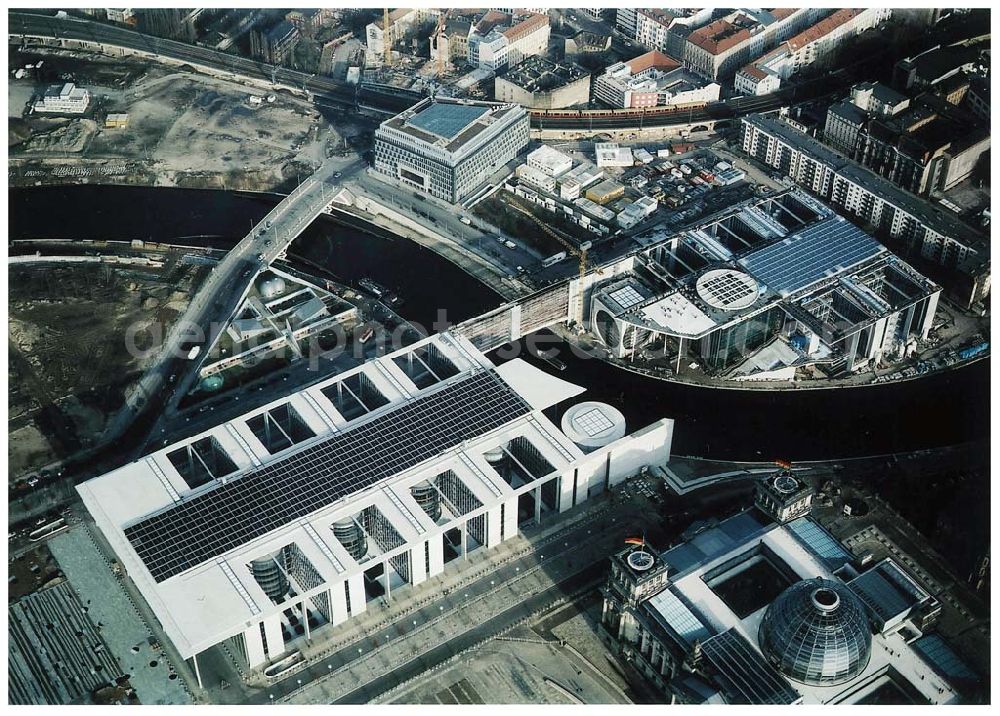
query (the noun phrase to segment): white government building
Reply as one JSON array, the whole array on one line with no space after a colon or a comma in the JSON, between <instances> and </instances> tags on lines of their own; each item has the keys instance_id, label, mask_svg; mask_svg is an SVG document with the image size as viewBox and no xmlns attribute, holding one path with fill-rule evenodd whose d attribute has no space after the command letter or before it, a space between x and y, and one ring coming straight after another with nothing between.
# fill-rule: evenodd
<instances>
[{"instance_id":1,"label":"white government building","mask_svg":"<svg viewBox=\"0 0 1000 716\"><path fill-rule=\"evenodd\" d=\"M340 624L445 570L446 564L516 536L520 524L554 517L650 465L663 465L669 458L674 421L663 419L626 437L623 416L605 404L570 404L584 390L517 359L496 366L460 334L446 333L426 339L270 403L195 436L180 441L77 487L86 507L180 654L197 662L198 654L224 641L254 670L287 656L318 627ZM559 404L565 433L542 413Z\"/></svg>"}]
</instances>

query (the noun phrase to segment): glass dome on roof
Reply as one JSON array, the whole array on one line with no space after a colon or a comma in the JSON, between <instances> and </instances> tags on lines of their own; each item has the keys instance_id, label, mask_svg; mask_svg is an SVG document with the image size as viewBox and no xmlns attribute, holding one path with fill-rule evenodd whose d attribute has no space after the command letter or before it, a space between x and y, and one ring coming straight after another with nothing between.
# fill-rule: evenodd
<instances>
[{"instance_id":1,"label":"glass dome on roof","mask_svg":"<svg viewBox=\"0 0 1000 716\"><path fill-rule=\"evenodd\" d=\"M836 685L850 680L862 672L869 662L872 636L864 606L849 588L838 582L817 578L798 582L790 586L768 607L760 626L758 636L761 651L776 668L795 681L816 686Z\"/></svg>"}]
</instances>

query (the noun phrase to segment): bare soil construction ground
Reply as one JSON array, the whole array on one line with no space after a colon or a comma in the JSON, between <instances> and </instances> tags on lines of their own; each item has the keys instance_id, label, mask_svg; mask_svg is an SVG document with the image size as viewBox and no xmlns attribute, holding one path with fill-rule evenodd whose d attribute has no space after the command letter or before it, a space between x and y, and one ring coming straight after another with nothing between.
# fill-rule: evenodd
<instances>
[{"instance_id":1,"label":"bare soil construction ground","mask_svg":"<svg viewBox=\"0 0 1000 716\"><path fill-rule=\"evenodd\" d=\"M113 58L77 52L47 50L42 54L10 49L11 67L22 67L43 60L42 70L30 70L24 78L8 80L10 184L63 183L69 175L86 181L236 189L271 189L299 174L305 175L343 140L307 100L286 91L275 92L268 103L266 91L179 68L163 66L134 58ZM50 84L72 81L92 92L91 105L82 117L43 117L25 112L31 98ZM106 128L103 123L108 113L128 112L128 125L123 128ZM262 98L259 106L250 106L250 96Z\"/></svg>"},{"instance_id":2,"label":"bare soil construction ground","mask_svg":"<svg viewBox=\"0 0 1000 716\"><path fill-rule=\"evenodd\" d=\"M48 264L12 265L9 270L9 398L9 483L95 444L107 426L108 420L123 403L125 391L139 376L149 358L132 355L125 345L129 330L161 324L165 330L180 315L207 269L167 261L161 269L142 267L142 271L92 264Z\"/></svg>"}]
</instances>

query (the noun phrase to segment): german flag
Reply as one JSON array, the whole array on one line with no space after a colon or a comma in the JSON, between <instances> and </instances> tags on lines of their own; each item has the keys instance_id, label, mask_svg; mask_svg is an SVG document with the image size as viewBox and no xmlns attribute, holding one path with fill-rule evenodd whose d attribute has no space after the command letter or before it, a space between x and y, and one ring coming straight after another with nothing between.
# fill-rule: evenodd
<instances>
[{"instance_id":1,"label":"german flag","mask_svg":"<svg viewBox=\"0 0 1000 716\"><path fill-rule=\"evenodd\" d=\"M782 459L778 459L774 461L776 465L785 469L792 469L792 462L788 460Z\"/></svg>"},{"instance_id":2,"label":"german flag","mask_svg":"<svg viewBox=\"0 0 1000 716\"><path fill-rule=\"evenodd\" d=\"M645 545L645 541L643 537L636 537L632 536L634 537L629 537L625 539L625 544L640 545Z\"/></svg>"}]
</instances>

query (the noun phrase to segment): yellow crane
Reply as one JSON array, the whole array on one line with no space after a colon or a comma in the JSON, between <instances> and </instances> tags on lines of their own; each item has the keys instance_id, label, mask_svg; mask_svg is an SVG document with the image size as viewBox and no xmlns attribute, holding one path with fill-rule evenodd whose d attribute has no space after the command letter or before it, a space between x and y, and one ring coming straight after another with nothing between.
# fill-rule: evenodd
<instances>
[{"instance_id":1,"label":"yellow crane","mask_svg":"<svg viewBox=\"0 0 1000 716\"><path fill-rule=\"evenodd\" d=\"M544 233L557 241L572 254L578 257L578 272L579 278L583 278L587 269L587 258L588 252L591 246L591 242L587 241L581 243L578 247L551 227L541 221L533 214L521 206L517 203L512 202L511 205L517 210L529 218L537 225L541 228Z\"/></svg>"}]
</instances>

